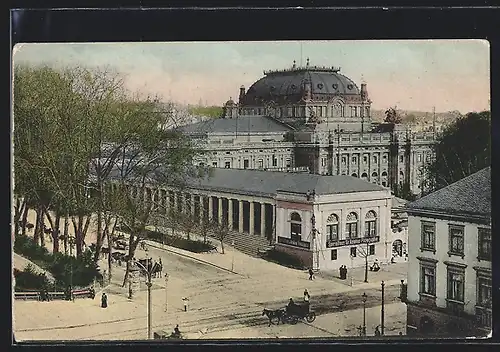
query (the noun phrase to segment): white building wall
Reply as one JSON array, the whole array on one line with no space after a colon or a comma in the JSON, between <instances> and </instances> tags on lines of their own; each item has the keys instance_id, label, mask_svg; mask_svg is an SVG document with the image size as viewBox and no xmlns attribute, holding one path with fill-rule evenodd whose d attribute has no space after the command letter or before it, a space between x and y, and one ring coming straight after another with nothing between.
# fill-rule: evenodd
<instances>
[{"instance_id":1,"label":"white building wall","mask_svg":"<svg viewBox=\"0 0 500 352\"><path fill-rule=\"evenodd\" d=\"M491 270L491 262L483 260L478 261L478 228L489 228L487 226L466 222L451 221L410 215L408 224L409 232L408 247L409 253L408 274L408 300L414 302L419 301L420 279L420 260L416 257L423 257L437 260L436 267L436 306L446 308L447 286L447 266L445 262L453 262L466 265L465 272L464 299L464 312L471 314L475 314L476 297L476 271L473 267L482 267ZM453 255L448 255L449 245L449 224L461 225L465 226L464 231L464 258ZM435 222L436 226L436 250L435 254L430 251L421 251L421 221Z\"/></svg>"}]
</instances>

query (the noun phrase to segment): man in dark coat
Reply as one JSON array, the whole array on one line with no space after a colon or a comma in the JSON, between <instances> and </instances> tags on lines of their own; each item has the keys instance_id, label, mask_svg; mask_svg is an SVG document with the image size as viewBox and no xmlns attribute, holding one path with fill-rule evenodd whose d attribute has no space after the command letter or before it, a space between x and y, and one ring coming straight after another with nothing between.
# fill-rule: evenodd
<instances>
[{"instance_id":1,"label":"man in dark coat","mask_svg":"<svg viewBox=\"0 0 500 352\"><path fill-rule=\"evenodd\" d=\"M102 295L101 302L101 308L107 308L107 296L104 292Z\"/></svg>"},{"instance_id":2,"label":"man in dark coat","mask_svg":"<svg viewBox=\"0 0 500 352\"><path fill-rule=\"evenodd\" d=\"M313 280L313 277L314 273L311 267L308 272L309 272L309 280Z\"/></svg>"}]
</instances>

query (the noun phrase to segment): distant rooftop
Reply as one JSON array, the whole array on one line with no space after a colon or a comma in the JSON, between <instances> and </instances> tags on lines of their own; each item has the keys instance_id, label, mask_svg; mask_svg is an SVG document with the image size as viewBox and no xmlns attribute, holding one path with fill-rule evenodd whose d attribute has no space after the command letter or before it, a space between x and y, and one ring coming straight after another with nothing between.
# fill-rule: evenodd
<instances>
[{"instance_id":1,"label":"distant rooftop","mask_svg":"<svg viewBox=\"0 0 500 352\"><path fill-rule=\"evenodd\" d=\"M409 211L429 210L457 215L491 216L491 167L487 167L456 182L450 185L417 200L407 205Z\"/></svg>"},{"instance_id":2,"label":"distant rooftop","mask_svg":"<svg viewBox=\"0 0 500 352\"><path fill-rule=\"evenodd\" d=\"M177 128L177 130L188 134L193 133L249 133L282 132L284 133L292 130L291 128L269 117L263 116L240 116L236 118L217 118L199 122Z\"/></svg>"}]
</instances>

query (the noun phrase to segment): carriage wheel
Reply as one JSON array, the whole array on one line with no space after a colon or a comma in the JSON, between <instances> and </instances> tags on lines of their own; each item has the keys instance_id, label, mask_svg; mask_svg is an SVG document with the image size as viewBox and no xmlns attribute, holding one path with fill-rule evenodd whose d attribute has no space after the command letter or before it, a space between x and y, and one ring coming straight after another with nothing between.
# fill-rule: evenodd
<instances>
[{"instance_id":1,"label":"carriage wheel","mask_svg":"<svg viewBox=\"0 0 500 352\"><path fill-rule=\"evenodd\" d=\"M306 319L308 323L312 323L316 318L316 314L313 312L311 312L307 314Z\"/></svg>"},{"instance_id":2,"label":"carriage wheel","mask_svg":"<svg viewBox=\"0 0 500 352\"><path fill-rule=\"evenodd\" d=\"M273 316L271 319L271 323L274 324L278 324L280 320L279 316Z\"/></svg>"},{"instance_id":3,"label":"carriage wheel","mask_svg":"<svg viewBox=\"0 0 500 352\"><path fill-rule=\"evenodd\" d=\"M298 317L294 315L292 316L290 316L289 319L290 323L293 325L297 324L298 320Z\"/></svg>"}]
</instances>

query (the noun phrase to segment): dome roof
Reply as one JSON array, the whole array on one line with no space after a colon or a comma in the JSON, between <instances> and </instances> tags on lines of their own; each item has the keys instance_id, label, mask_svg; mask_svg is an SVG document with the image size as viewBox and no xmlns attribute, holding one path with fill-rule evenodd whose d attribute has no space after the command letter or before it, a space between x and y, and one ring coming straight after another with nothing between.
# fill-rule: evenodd
<instances>
[{"instance_id":1,"label":"dome roof","mask_svg":"<svg viewBox=\"0 0 500 352\"><path fill-rule=\"evenodd\" d=\"M336 95L359 95L360 92L356 84L349 78L339 73L339 68L332 68L312 66L284 70L264 72L265 76L253 84L248 90L244 98L243 103L249 105L263 103L269 101L278 101L283 100L285 96L287 101L298 101L302 98L305 82L309 83L313 99L327 99Z\"/></svg>"}]
</instances>

